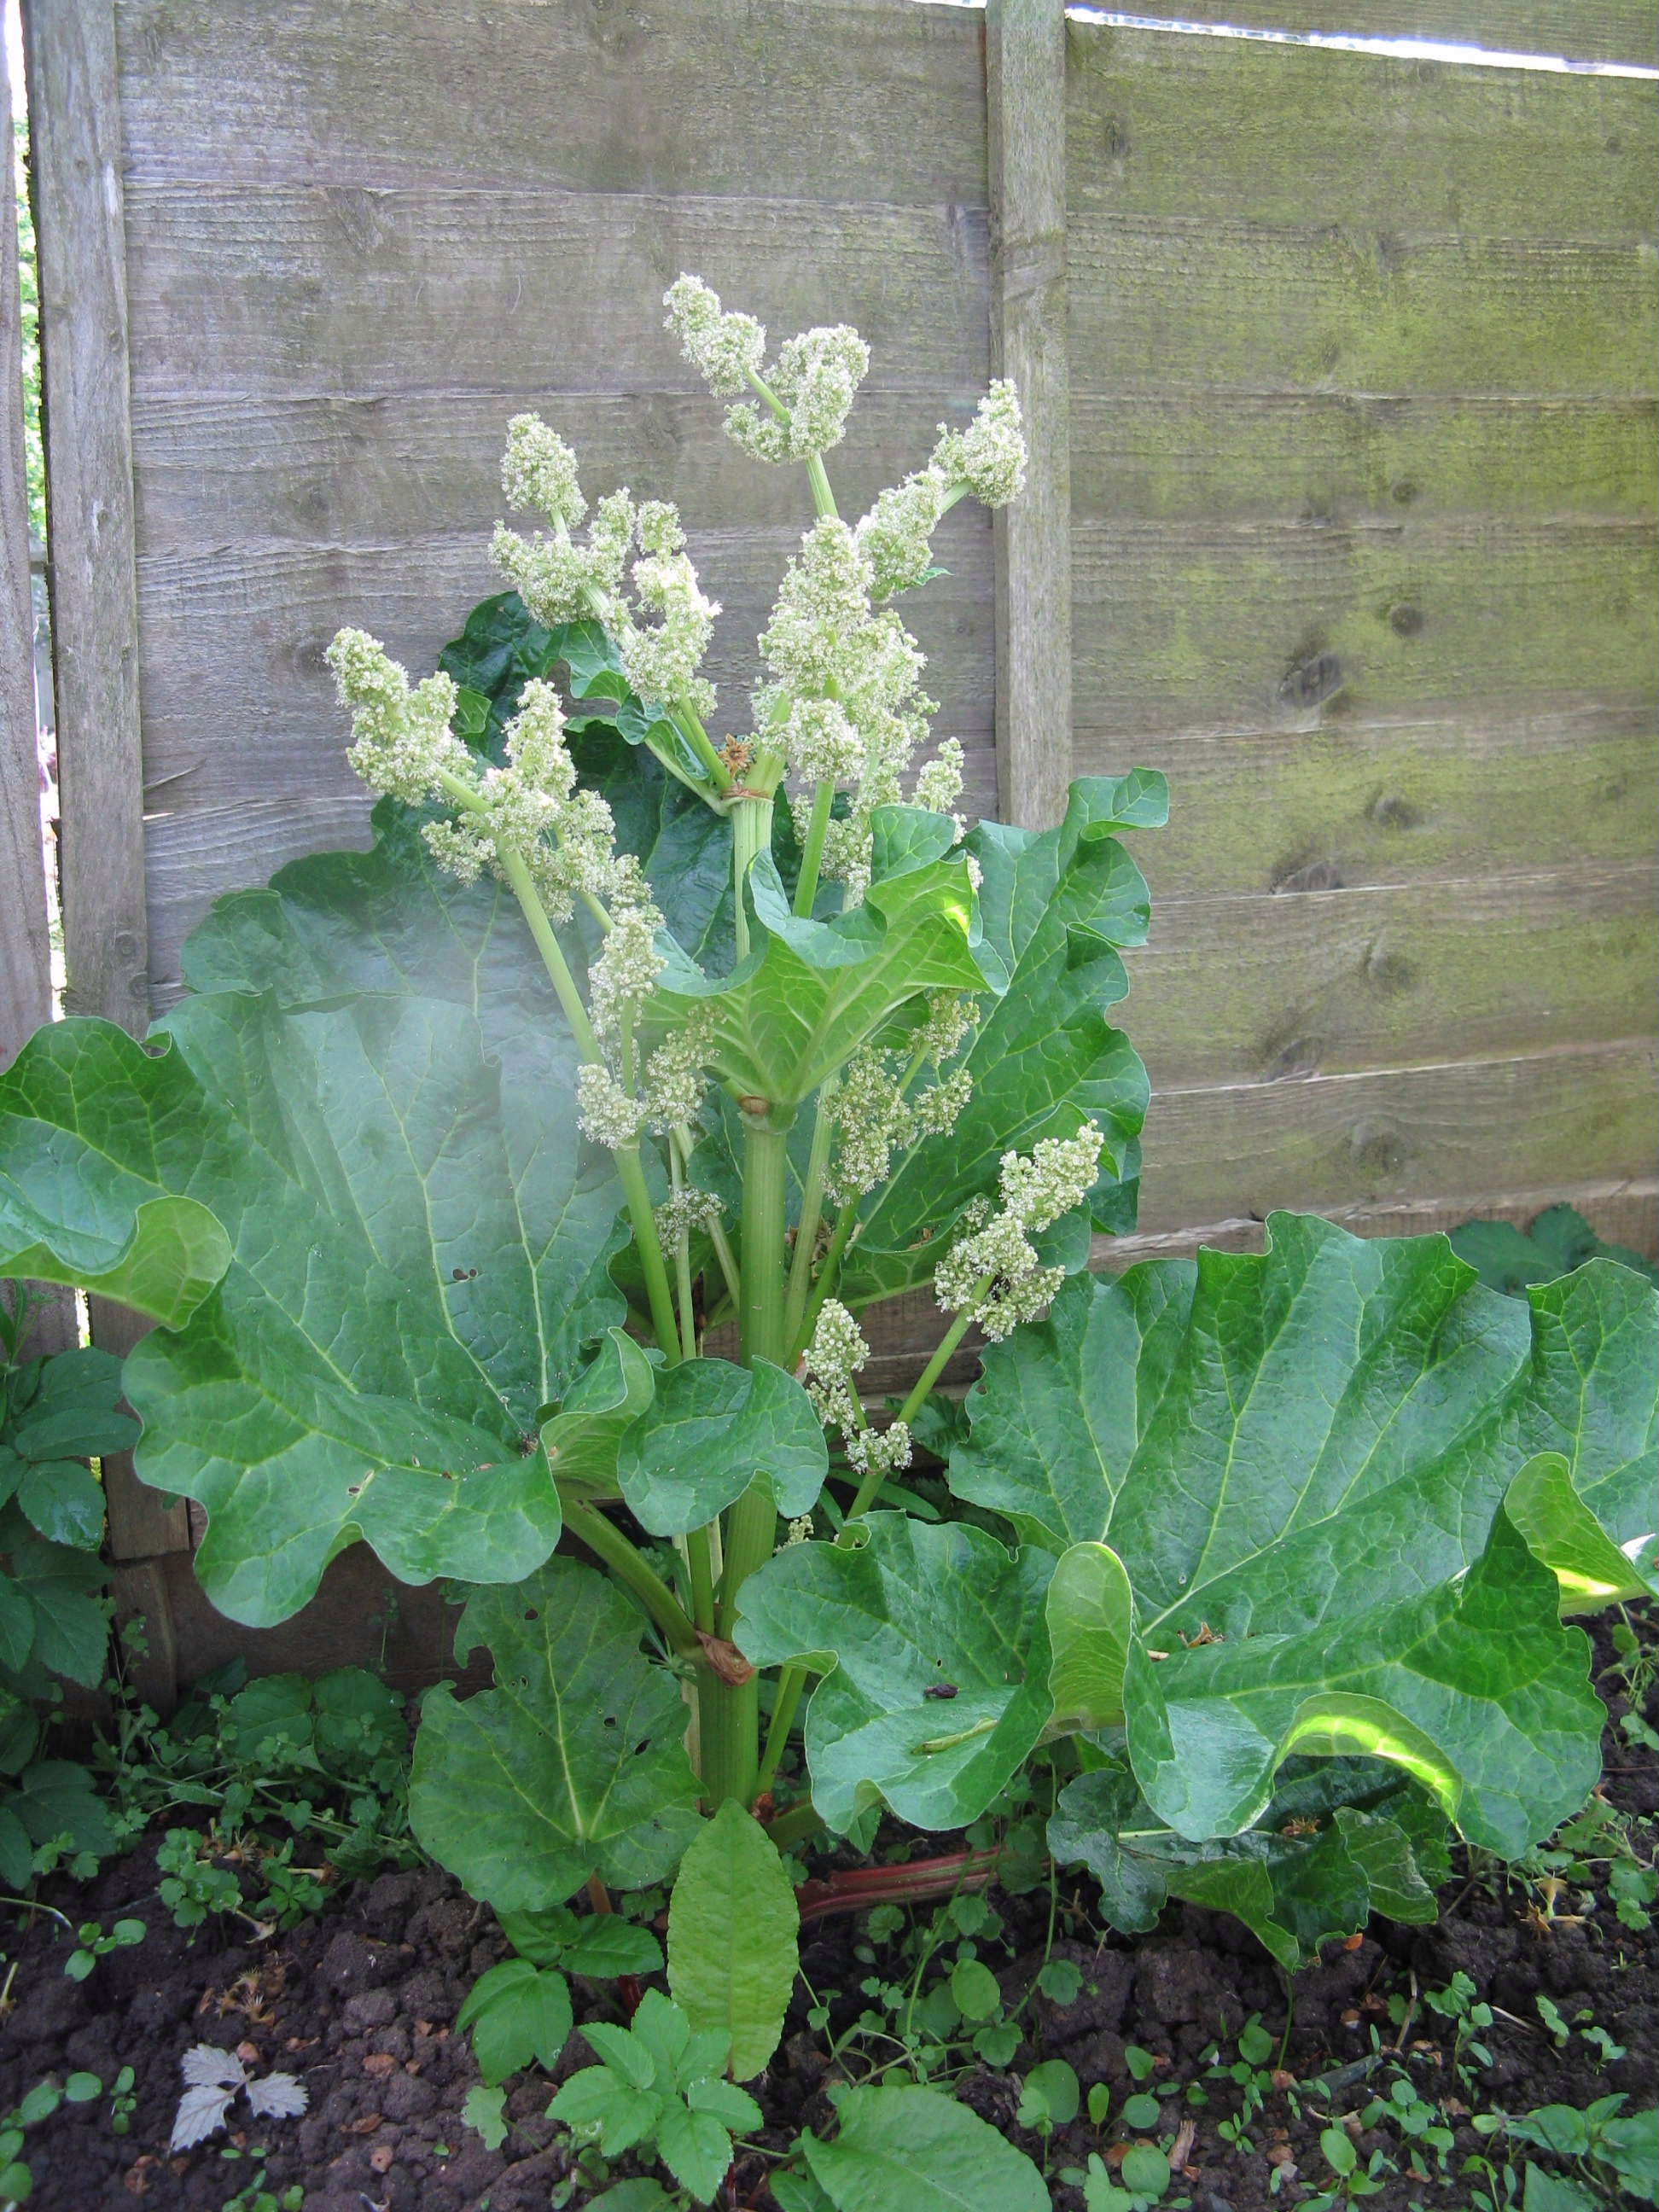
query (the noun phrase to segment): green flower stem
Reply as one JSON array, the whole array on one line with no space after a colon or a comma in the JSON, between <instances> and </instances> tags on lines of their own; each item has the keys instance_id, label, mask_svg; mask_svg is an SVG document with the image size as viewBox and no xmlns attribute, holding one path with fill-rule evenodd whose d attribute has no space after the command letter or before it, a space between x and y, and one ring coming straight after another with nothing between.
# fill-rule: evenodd
<instances>
[{"instance_id":1,"label":"green flower stem","mask_svg":"<svg viewBox=\"0 0 1659 2212\"><path fill-rule=\"evenodd\" d=\"M763 1795L773 1787L808 1678L807 1669L795 1665L787 1666L779 1677L773 1712L757 1778L756 1796Z\"/></svg>"},{"instance_id":2,"label":"green flower stem","mask_svg":"<svg viewBox=\"0 0 1659 2212\"><path fill-rule=\"evenodd\" d=\"M799 1329L791 1339L789 1348L791 1362L799 1358L811 1340L821 1309L837 1285L842 1261L857 1224L859 1200L848 1200L837 1215L828 1249Z\"/></svg>"},{"instance_id":3,"label":"green flower stem","mask_svg":"<svg viewBox=\"0 0 1659 2212\"><path fill-rule=\"evenodd\" d=\"M806 465L817 514L821 518L836 517L838 511L821 457L815 454L809 457Z\"/></svg>"},{"instance_id":4,"label":"green flower stem","mask_svg":"<svg viewBox=\"0 0 1659 2212\"><path fill-rule=\"evenodd\" d=\"M633 1544L592 1504L562 1497L565 1525L605 1562L661 1631L672 1649L679 1656L701 1661L702 1654L694 1624L666 1586Z\"/></svg>"},{"instance_id":5,"label":"green flower stem","mask_svg":"<svg viewBox=\"0 0 1659 2212\"><path fill-rule=\"evenodd\" d=\"M770 852L774 805L772 795L749 795L737 799L732 809L732 866L737 950L739 959L746 957L750 948L749 921L745 895L746 880L750 866L761 854Z\"/></svg>"},{"instance_id":6,"label":"green flower stem","mask_svg":"<svg viewBox=\"0 0 1659 2212\"><path fill-rule=\"evenodd\" d=\"M831 1075L821 1087L817 1103L815 1123L789 1278L784 1326L786 1347L794 1348L805 1316L812 1282L813 1254L821 1223L829 1160L834 1130L832 1104L836 1079Z\"/></svg>"},{"instance_id":7,"label":"green flower stem","mask_svg":"<svg viewBox=\"0 0 1659 2212\"><path fill-rule=\"evenodd\" d=\"M681 1334L668 1273L637 1141L618 1147L614 1154L618 1176L623 1185L645 1283L653 1330L669 1365L677 1364L681 1353Z\"/></svg>"},{"instance_id":8,"label":"green flower stem","mask_svg":"<svg viewBox=\"0 0 1659 2212\"><path fill-rule=\"evenodd\" d=\"M723 794L732 788L735 779L713 743L700 716L686 703L679 701L670 709L670 717L707 769L718 793Z\"/></svg>"},{"instance_id":9,"label":"green flower stem","mask_svg":"<svg viewBox=\"0 0 1659 2212\"><path fill-rule=\"evenodd\" d=\"M799 1304L797 1296L803 1237L809 1256L817 1239L822 1200L822 1183L832 1135L826 1110L831 1087L827 1084L820 1092L813 1144L790 1285L787 1336L791 1360L798 1359L809 1342L823 1305L836 1287L842 1261L857 1224L859 1200L849 1200L838 1214L819 1276L808 1301L803 1289ZM900 1097L906 1097L928 1055L924 1048L915 1051L898 1085ZM811 1173L819 1158L821 1143L824 1161L815 1185ZM890 1181L909 1156L908 1152L890 1172Z\"/></svg>"},{"instance_id":10,"label":"green flower stem","mask_svg":"<svg viewBox=\"0 0 1659 2212\"><path fill-rule=\"evenodd\" d=\"M992 1279L989 1273L978 1279L973 1289L968 1308L956 1316L895 1419L908 1423L913 1421L932 1392L971 1323L973 1310L989 1289Z\"/></svg>"},{"instance_id":11,"label":"green flower stem","mask_svg":"<svg viewBox=\"0 0 1659 2212\"><path fill-rule=\"evenodd\" d=\"M785 1358L784 1324L785 1284L783 1268L787 1228L787 1138L785 1130L764 1126L758 1117L745 1115L741 1264L742 1293L740 1313L742 1356L746 1364L761 1357L783 1365Z\"/></svg>"},{"instance_id":12,"label":"green flower stem","mask_svg":"<svg viewBox=\"0 0 1659 2212\"><path fill-rule=\"evenodd\" d=\"M836 516L838 511L820 454L809 455L805 464L813 494L817 512L820 518ZM753 370L745 370L748 384L767 404L776 420L787 420L787 410L768 384Z\"/></svg>"},{"instance_id":13,"label":"green flower stem","mask_svg":"<svg viewBox=\"0 0 1659 2212\"><path fill-rule=\"evenodd\" d=\"M723 1224L717 1220L710 1224L709 1234L726 1284L728 1298L733 1310L739 1306L741 1298L740 1273L736 1257Z\"/></svg>"},{"instance_id":14,"label":"green flower stem","mask_svg":"<svg viewBox=\"0 0 1659 2212\"><path fill-rule=\"evenodd\" d=\"M823 778L817 784L803 854L793 910L798 916L811 917L818 888L824 846L831 818L836 787L832 779Z\"/></svg>"},{"instance_id":15,"label":"green flower stem","mask_svg":"<svg viewBox=\"0 0 1659 2212\"><path fill-rule=\"evenodd\" d=\"M689 1531L685 1539L685 1555L690 1579L693 1617L696 1628L712 1633L715 1624L715 1608L711 1540L707 1527Z\"/></svg>"},{"instance_id":16,"label":"green flower stem","mask_svg":"<svg viewBox=\"0 0 1659 2212\"><path fill-rule=\"evenodd\" d=\"M498 842L495 850L503 872L516 897L584 1060L599 1064L604 1058L574 980L523 855L512 845ZM672 1364L679 1356L680 1334L672 1295L637 1142L618 1148L615 1156L646 1282L653 1324L660 1346ZM443 783L468 805L478 804L470 787L446 774Z\"/></svg>"},{"instance_id":17,"label":"green flower stem","mask_svg":"<svg viewBox=\"0 0 1659 2212\"><path fill-rule=\"evenodd\" d=\"M786 1133L763 1126L751 1115L745 1127L740 1319L741 1353L746 1364L759 1358L780 1362L783 1350L784 1241L787 1221L787 1146ZM758 1685L753 1678L737 1686L714 1679L700 1686L699 1706L705 1788L711 1803L730 1796L746 1806L754 1801L759 1759ZM770 1485L763 1479L753 1485L729 1511L724 1532L724 1559L716 1621L718 1634L729 1639L742 1584L774 1554L778 1518Z\"/></svg>"},{"instance_id":18,"label":"green flower stem","mask_svg":"<svg viewBox=\"0 0 1659 2212\"><path fill-rule=\"evenodd\" d=\"M683 1225L674 1238L675 1293L678 1305L682 1357L690 1360L696 1356L697 1346L689 1234ZM667 1149L672 1187L677 1194L684 1186L683 1164L679 1148L672 1132Z\"/></svg>"}]
</instances>

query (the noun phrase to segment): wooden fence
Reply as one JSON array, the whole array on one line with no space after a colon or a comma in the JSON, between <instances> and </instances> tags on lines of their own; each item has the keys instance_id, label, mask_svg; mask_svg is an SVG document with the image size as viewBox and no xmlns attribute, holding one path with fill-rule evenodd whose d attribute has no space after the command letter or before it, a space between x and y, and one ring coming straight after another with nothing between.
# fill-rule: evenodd
<instances>
[{"instance_id":1,"label":"wooden fence","mask_svg":"<svg viewBox=\"0 0 1659 2212\"><path fill-rule=\"evenodd\" d=\"M423 666L493 582L485 554L504 420L533 404L572 438L589 479L676 497L726 617L713 672L740 713L750 641L807 512L801 482L738 455L659 322L665 284L689 267L779 331L847 319L872 342L874 370L834 471L849 507L909 469L998 366L1019 378L1035 419L1031 494L1000 523L958 508L915 619L978 808L1043 820L1072 774L1146 763L1171 775L1172 827L1137 844L1158 903L1126 1018L1155 1079L1139 1250L1247 1240L1271 1206L1312 1206L1376 1232L1571 1199L1626 1242L1659 1242L1654 1078L1656 348L1655 82L1065 21L1056 0L994 0L989 14L902 0L29 0L27 27L46 340L67 1006L137 1026L178 994L181 944L214 897L309 849L364 839L321 649L349 619ZM13 277L4 271L5 739L0 753L0 1062L45 1006L45 905L35 856ZM1443 39L1650 68L1659 59L1659 0L1182 0L1182 20ZM337 1652L380 1586L354 1561L289 1632L243 1638L194 1594L185 1516L114 1474L112 1544L156 1641L158 1681L244 1645L271 1661ZM439 1666L428 1603L407 1598L387 1652L414 1679Z\"/></svg>"}]
</instances>

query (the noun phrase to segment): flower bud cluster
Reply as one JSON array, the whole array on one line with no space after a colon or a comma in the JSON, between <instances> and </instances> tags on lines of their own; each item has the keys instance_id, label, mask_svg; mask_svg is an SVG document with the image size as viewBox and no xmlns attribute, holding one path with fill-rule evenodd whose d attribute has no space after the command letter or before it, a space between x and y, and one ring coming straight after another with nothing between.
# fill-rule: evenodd
<instances>
[{"instance_id":1,"label":"flower bud cluster","mask_svg":"<svg viewBox=\"0 0 1659 2212\"><path fill-rule=\"evenodd\" d=\"M605 944L589 969L588 1002L592 1030L606 1058L579 1070L579 1111L583 1129L593 1140L611 1148L635 1141L647 1127L660 1133L694 1119L700 1111L708 1083L703 1065L711 1018L694 1017L680 1024L665 1041L637 1063L634 1029L665 965L656 939L665 925L635 859L617 862L617 885L625 900L613 908Z\"/></svg>"},{"instance_id":2,"label":"flower bud cluster","mask_svg":"<svg viewBox=\"0 0 1659 2212\"><path fill-rule=\"evenodd\" d=\"M510 504L516 508L538 511L569 529L580 524L586 513L586 502L579 483L575 454L564 440L533 412L525 412L510 419L501 466L502 489Z\"/></svg>"},{"instance_id":3,"label":"flower bud cluster","mask_svg":"<svg viewBox=\"0 0 1659 2212\"><path fill-rule=\"evenodd\" d=\"M347 757L355 772L372 789L418 807L439 793L445 772L471 781L477 767L471 754L450 729L458 698L457 686L448 675L434 674L411 688L406 673L374 638L358 629L342 629L325 655L335 675L340 698L352 710L354 741Z\"/></svg>"},{"instance_id":4,"label":"flower bud cluster","mask_svg":"<svg viewBox=\"0 0 1659 2212\"><path fill-rule=\"evenodd\" d=\"M913 1455L913 1436L908 1423L895 1419L884 1432L866 1427L846 1437L845 1449L849 1466L861 1476L878 1471L884 1475L901 1471L909 1467Z\"/></svg>"},{"instance_id":5,"label":"flower bud cluster","mask_svg":"<svg viewBox=\"0 0 1659 2212\"><path fill-rule=\"evenodd\" d=\"M692 1119L699 1112L708 1085L702 1062L707 1040L702 1030L682 1030L644 1058L636 1088L631 1087L609 1061L584 1064L577 1072L578 1122L589 1139L613 1151L635 1143L647 1129L662 1133ZM678 1230L678 1212L672 1216Z\"/></svg>"},{"instance_id":6,"label":"flower bud cluster","mask_svg":"<svg viewBox=\"0 0 1659 2212\"><path fill-rule=\"evenodd\" d=\"M824 1300L803 1359L802 1380L823 1424L852 1435L862 1425L863 1417L854 1380L869 1359L868 1344L849 1309L833 1297Z\"/></svg>"},{"instance_id":7,"label":"flower bud cluster","mask_svg":"<svg viewBox=\"0 0 1659 2212\"><path fill-rule=\"evenodd\" d=\"M534 678L522 688L517 713L504 731L507 766L483 768L469 755L469 777L479 803L453 819L424 825L422 837L441 866L464 882L474 882L485 870L501 875L501 851L507 847L525 862L552 920L568 921L580 896L602 902L624 896L636 863L613 854L614 823L610 807L599 794L577 787L575 768L565 744L563 714L555 688Z\"/></svg>"},{"instance_id":8,"label":"flower bud cluster","mask_svg":"<svg viewBox=\"0 0 1659 2212\"><path fill-rule=\"evenodd\" d=\"M1093 1123L1085 1123L1072 1138L1042 1139L1028 1159L1012 1151L1003 1156L1000 1170L1001 1208L994 1212L987 1200L976 1200L963 1216L965 1229L935 1273L935 1291L940 1308L967 1315L991 1341L1005 1339L1019 1323L1037 1318L1065 1280L1062 1267L1043 1267L1031 1239L1085 1200L1096 1179L1103 1139Z\"/></svg>"},{"instance_id":9,"label":"flower bud cluster","mask_svg":"<svg viewBox=\"0 0 1659 2212\"><path fill-rule=\"evenodd\" d=\"M857 526L858 538L873 564L875 599L882 599L924 582L933 569L932 538L945 512L964 493L970 493L989 507L1007 504L1023 488L1026 453L1016 391L1011 381L999 380L981 399L972 423L963 431L941 423L939 440L927 464L896 487L884 490Z\"/></svg>"},{"instance_id":10,"label":"flower bud cluster","mask_svg":"<svg viewBox=\"0 0 1659 2212\"><path fill-rule=\"evenodd\" d=\"M718 295L697 276L682 273L664 296L666 325L678 337L684 357L696 368L717 398L733 398L744 392L751 377L758 376L764 357L766 337L764 327L750 315L723 312Z\"/></svg>"},{"instance_id":11,"label":"flower bud cluster","mask_svg":"<svg viewBox=\"0 0 1659 2212\"><path fill-rule=\"evenodd\" d=\"M963 483L975 498L990 508L1006 505L1019 495L1024 487L1027 453L1017 392L1012 380L998 380L980 402L973 422L963 432L942 424L931 464L952 482Z\"/></svg>"},{"instance_id":12,"label":"flower bud cluster","mask_svg":"<svg viewBox=\"0 0 1659 2212\"><path fill-rule=\"evenodd\" d=\"M872 608L872 563L851 528L836 517L819 519L789 566L759 648L772 680L756 693L755 708L764 741L781 751L789 767L809 786L830 774L850 789L850 812L832 823L824 850L823 872L848 884L850 901L860 899L868 878L870 821L875 807L901 799L901 781L937 707L919 689L925 658L894 613ZM802 796L799 810L802 831L811 799Z\"/></svg>"},{"instance_id":13,"label":"flower bud cluster","mask_svg":"<svg viewBox=\"0 0 1659 2212\"><path fill-rule=\"evenodd\" d=\"M953 1127L972 1097L972 1079L965 1065L945 1073L945 1066L959 1051L979 1018L974 1001L964 994L945 992L930 1000L928 1018L916 1035L907 1056L868 1047L855 1055L842 1070L830 1110L835 1121L836 1148L826 1179L827 1192L837 1206L849 1204L887 1179L894 1153L926 1136L945 1134ZM906 1079L906 1064L912 1073L931 1061L936 1079L911 1097Z\"/></svg>"},{"instance_id":14,"label":"flower bud cluster","mask_svg":"<svg viewBox=\"0 0 1659 2212\"><path fill-rule=\"evenodd\" d=\"M808 460L840 442L854 398L869 368L869 349L855 331L846 325L814 328L786 340L773 367L763 368L766 335L763 326L749 315L723 312L718 295L701 280L683 273L664 295L667 326L678 337L684 353L719 398L733 398L749 387L764 393L764 408L748 398L727 409L727 434L753 457L773 463Z\"/></svg>"},{"instance_id":15,"label":"flower bud cluster","mask_svg":"<svg viewBox=\"0 0 1659 2212\"><path fill-rule=\"evenodd\" d=\"M629 684L647 702L689 705L701 715L713 710L714 690L697 674L720 608L701 591L677 508L666 501L636 502L624 488L599 500L584 544L570 534L586 512L569 447L535 415L521 415L512 421L502 469L502 488L514 506L539 509L553 526L527 537L498 524L491 545L495 564L538 621L551 628L589 617L598 619L615 641ZM632 605L628 592L629 562L637 549L631 572Z\"/></svg>"},{"instance_id":16,"label":"flower bud cluster","mask_svg":"<svg viewBox=\"0 0 1659 2212\"><path fill-rule=\"evenodd\" d=\"M959 739L949 737L940 742L933 757L922 764L916 774L911 802L917 807L953 816L960 836L966 827L964 819L953 812L963 788L964 753Z\"/></svg>"},{"instance_id":17,"label":"flower bud cluster","mask_svg":"<svg viewBox=\"0 0 1659 2212\"><path fill-rule=\"evenodd\" d=\"M659 1238L666 1249L676 1243L682 1236L688 1237L714 1229L725 1209L722 1200L714 1194L690 1184L677 1188L653 1210Z\"/></svg>"}]
</instances>

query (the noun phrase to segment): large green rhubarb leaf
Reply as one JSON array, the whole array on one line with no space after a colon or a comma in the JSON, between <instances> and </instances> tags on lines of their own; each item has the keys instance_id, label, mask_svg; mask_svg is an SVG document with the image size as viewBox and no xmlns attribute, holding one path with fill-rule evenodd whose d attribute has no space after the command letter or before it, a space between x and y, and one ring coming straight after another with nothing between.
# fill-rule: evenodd
<instances>
[{"instance_id":1,"label":"large green rhubarb leaf","mask_svg":"<svg viewBox=\"0 0 1659 2212\"><path fill-rule=\"evenodd\" d=\"M936 1266L945 1232L971 1199L995 1192L1001 1155L1010 1148L1027 1152L1042 1138L1072 1135L1087 1117L1106 1139L1092 1210L1101 1228L1132 1227L1149 1085L1142 1061L1107 1016L1129 988L1119 948L1145 942L1151 906L1146 882L1115 832L1162 823L1168 811L1164 779L1139 771L1123 779L1088 778L1073 784L1064 823L1041 834L982 822L966 842L981 870L977 956L989 981L983 1020L965 1057L974 1084L969 1103L951 1133L925 1139L908 1157L866 1219L842 1274L848 1296L892 1295L926 1281Z\"/></svg>"},{"instance_id":2,"label":"large green rhubarb leaf","mask_svg":"<svg viewBox=\"0 0 1659 2212\"><path fill-rule=\"evenodd\" d=\"M127 1364L126 1390L145 1424L137 1464L146 1480L200 1502L210 1518L198 1568L220 1609L253 1625L282 1620L307 1601L332 1553L362 1538L404 1579L514 1580L544 1559L560 1532L559 1501L538 1442L538 1420L577 1374L585 1348L624 1314L606 1263L621 1242L614 1176L580 1141L574 1122L574 1054L515 912L489 884L465 889L434 876L406 823L383 809L381 843L369 854L327 854L283 871L269 890L227 899L190 943L185 970L198 991L171 1012L149 1051L106 1024L71 1020L40 1033L0 1082L0 1192L27 1185L30 1273L48 1251L59 1278L104 1288L125 1266L128 1302L176 1325L148 1336ZM191 1238L154 1233L182 1219L208 1227Z\"/></svg>"},{"instance_id":3,"label":"large green rhubarb leaf","mask_svg":"<svg viewBox=\"0 0 1659 2212\"><path fill-rule=\"evenodd\" d=\"M678 1535L706 1525L759 1480L769 1482L779 1513L793 1517L809 1512L816 1502L829 1467L823 1426L802 1384L763 1359L749 1369L720 1359L690 1359L656 1376L653 1400L629 1426L618 1443L617 1468L621 1491L635 1518L653 1535Z\"/></svg>"},{"instance_id":4,"label":"large green rhubarb leaf","mask_svg":"<svg viewBox=\"0 0 1659 2212\"><path fill-rule=\"evenodd\" d=\"M855 1547L811 1542L787 1547L743 1585L735 1640L757 1665L799 1660L827 1672L812 1693L804 1729L815 1805L832 1827L844 1832L863 1808L880 1802L919 1827L949 1828L974 1820L1000 1791L1035 1746L1051 1711L1042 1601L1054 1560L1030 1548L1017 1559L985 1531L963 1524L930 1525L889 1512L869 1516L866 1542Z\"/></svg>"},{"instance_id":5,"label":"large green rhubarb leaf","mask_svg":"<svg viewBox=\"0 0 1659 2212\"><path fill-rule=\"evenodd\" d=\"M709 1027L709 1062L734 1096L759 1097L787 1113L797 1107L864 1042L881 1032L901 1008L932 992L980 988L983 979L973 950L975 903L964 853L927 859L909 837L911 809L878 810L874 875L863 905L826 921L794 916L771 856L760 855L747 879L752 950L727 978L712 980L674 947L653 1002L651 1021L659 1032L696 1018Z\"/></svg>"},{"instance_id":6,"label":"large green rhubarb leaf","mask_svg":"<svg viewBox=\"0 0 1659 2212\"><path fill-rule=\"evenodd\" d=\"M476 1895L503 1911L538 1911L565 1902L592 1874L619 1887L639 1887L669 1875L698 1828L698 1784L683 1746L689 1714L675 1677L640 1653L640 1618L625 1595L595 1571L573 1561L556 1559L516 1589L477 1590L464 1612L456 1638L459 1659L485 1645L495 1661L495 1686L461 1701L443 1684L425 1697L410 1784L410 1821L421 1843Z\"/></svg>"},{"instance_id":7,"label":"large green rhubarb leaf","mask_svg":"<svg viewBox=\"0 0 1659 2212\"><path fill-rule=\"evenodd\" d=\"M1531 1310L1484 1289L1443 1238L1364 1242L1318 1220L1276 1215L1263 1255L1219 1255L1066 1282L1047 1319L988 1351L950 1472L957 1495L1006 1515L1021 1538L1063 1553L1048 1607L1058 1725L1122 1729L1136 1785L1157 1822L1192 1843L1240 1833L1263 1816L1282 1763L1296 1753L1382 1757L1415 1777L1473 1839L1512 1856L1573 1808L1595 1778L1601 1711L1588 1683L1583 1641L1558 1614L1627 1566L1637 1585L1652 1528L1658 1300L1638 1278L1604 1261L1531 1292Z\"/></svg>"},{"instance_id":8,"label":"large green rhubarb leaf","mask_svg":"<svg viewBox=\"0 0 1659 2212\"><path fill-rule=\"evenodd\" d=\"M1305 1964L1328 1939L1346 1937L1364 1929L1374 1910L1409 1923L1436 1917L1435 1887L1449 1872L1443 1827L1419 1795L1377 1762L1336 1759L1310 1761L1279 1790L1258 1827L1238 1836L1195 1844L1158 1820L1126 1765L1115 1759L1066 1784L1048 1829L1049 1846L1060 1863L1087 1866L1100 1885L1103 1911L1112 1925L1128 1934L1148 1931L1171 1896L1243 1919L1287 1971Z\"/></svg>"}]
</instances>

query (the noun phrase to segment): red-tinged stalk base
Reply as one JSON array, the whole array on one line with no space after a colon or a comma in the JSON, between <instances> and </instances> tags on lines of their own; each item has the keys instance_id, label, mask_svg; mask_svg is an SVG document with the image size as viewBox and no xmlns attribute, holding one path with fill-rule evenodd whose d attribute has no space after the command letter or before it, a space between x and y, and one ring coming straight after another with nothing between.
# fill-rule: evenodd
<instances>
[{"instance_id":1,"label":"red-tinged stalk base","mask_svg":"<svg viewBox=\"0 0 1659 2212\"><path fill-rule=\"evenodd\" d=\"M838 1913L866 1911L884 1903L909 1903L983 1887L994 1879L1002 1856L1000 1847L978 1851L968 1850L902 1865L846 1870L805 1882L797 1893L802 1923Z\"/></svg>"}]
</instances>

